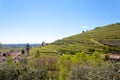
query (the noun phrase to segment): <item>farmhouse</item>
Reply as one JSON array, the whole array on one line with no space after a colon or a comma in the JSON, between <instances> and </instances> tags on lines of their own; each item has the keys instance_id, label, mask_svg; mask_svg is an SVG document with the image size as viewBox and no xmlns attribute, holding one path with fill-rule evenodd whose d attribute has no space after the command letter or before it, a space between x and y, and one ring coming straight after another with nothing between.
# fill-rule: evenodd
<instances>
[{"instance_id":1,"label":"farmhouse","mask_svg":"<svg viewBox=\"0 0 120 80\"><path fill-rule=\"evenodd\" d=\"M120 61L120 52L118 51L114 52L113 52L109 55L109 59L112 60Z\"/></svg>"}]
</instances>

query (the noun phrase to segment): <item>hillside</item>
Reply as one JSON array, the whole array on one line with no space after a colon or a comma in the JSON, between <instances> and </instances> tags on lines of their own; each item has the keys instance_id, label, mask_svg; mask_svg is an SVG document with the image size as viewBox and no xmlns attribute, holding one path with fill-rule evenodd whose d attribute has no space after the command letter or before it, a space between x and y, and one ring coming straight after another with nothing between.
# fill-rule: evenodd
<instances>
[{"instance_id":1,"label":"hillside","mask_svg":"<svg viewBox=\"0 0 120 80\"><path fill-rule=\"evenodd\" d=\"M90 53L96 51L107 52L105 53L117 50L120 50L120 23L115 23L117 24L113 24L101 27L96 27L95 29L79 34L75 35L59 40L56 41L46 46L41 47L39 48L40 52L45 53L66 53L70 52L72 55L72 53L74 54L76 52L82 52L82 51Z\"/></svg>"}]
</instances>

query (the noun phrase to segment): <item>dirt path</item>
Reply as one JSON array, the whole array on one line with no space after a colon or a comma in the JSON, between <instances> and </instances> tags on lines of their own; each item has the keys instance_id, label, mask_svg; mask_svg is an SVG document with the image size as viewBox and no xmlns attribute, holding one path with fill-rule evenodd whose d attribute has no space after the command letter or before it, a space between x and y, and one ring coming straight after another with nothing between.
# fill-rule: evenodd
<instances>
[{"instance_id":1,"label":"dirt path","mask_svg":"<svg viewBox=\"0 0 120 80\"><path fill-rule=\"evenodd\" d=\"M96 41L92 38L89 40L92 41L92 42L101 46L105 46L104 45L97 41Z\"/></svg>"}]
</instances>

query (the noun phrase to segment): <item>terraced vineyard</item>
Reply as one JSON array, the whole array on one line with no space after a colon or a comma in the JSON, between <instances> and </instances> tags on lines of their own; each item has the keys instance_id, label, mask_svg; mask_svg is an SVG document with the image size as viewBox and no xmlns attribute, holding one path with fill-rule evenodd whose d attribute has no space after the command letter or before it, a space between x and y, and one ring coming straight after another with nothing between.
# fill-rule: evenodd
<instances>
[{"instance_id":1,"label":"terraced vineyard","mask_svg":"<svg viewBox=\"0 0 120 80\"><path fill-rule=\"evenodd\" d=\"M107 25L102 27L96 27L95 29L82 33L78 34L65 38L64 38L60 40L56 40L56 41L52 43L47 46L46 46L39 48L39 51L42 53L65 53L69 52L74 54L76 52L82 52L82 51L90 53L91 52L97 51L104 52L108 52L106 53L113 51L120 50L120 23L116 23L116 24Z\"/></svg>"}]
</instances>

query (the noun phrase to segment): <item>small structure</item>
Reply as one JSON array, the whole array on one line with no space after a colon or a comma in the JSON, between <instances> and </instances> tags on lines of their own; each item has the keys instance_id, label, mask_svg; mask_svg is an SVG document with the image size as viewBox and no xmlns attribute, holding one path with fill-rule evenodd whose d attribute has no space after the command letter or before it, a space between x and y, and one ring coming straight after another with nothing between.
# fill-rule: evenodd
<instances>
[{"instance_id":1,"label":"small structure","mask_svg":"<svg viewBox=\"0 0 120 80\"><path fill-rule=\"evenodd\" d=\"M112 52L111 54L105 55L105 60L109 60L120 61L120 52Z\"/></svg>"},{"instance_id":2,"label":"small structure","mask_svg":"<svg viewBox=\"0 0 120 80\"><path fill-rule=\"evenodd\" d=\"M49 44L43 41L42 44L42 46L45 46Z\"/></svg>"},{"instance_id":3,"label":"small structure","mask_svg":"<svg viewBox=\"0 0 120 80\"><path fill-rule=\"evenodd\" d=\"M30 49L30 47L28 43L26 46L26 54L29 55Z\"/></svg>"},{"instance_id":4,"label":"small structure","mask_svg":"<svg viewBox=\"0 0 120 80\"><path fill-rule=\"evenodd\" d=\"M120 55L109 55L109 57L110 59L120 61Z\"/></svg>"}]
</instances>

